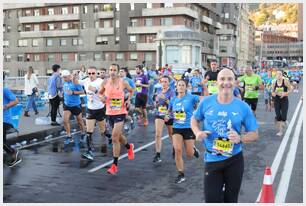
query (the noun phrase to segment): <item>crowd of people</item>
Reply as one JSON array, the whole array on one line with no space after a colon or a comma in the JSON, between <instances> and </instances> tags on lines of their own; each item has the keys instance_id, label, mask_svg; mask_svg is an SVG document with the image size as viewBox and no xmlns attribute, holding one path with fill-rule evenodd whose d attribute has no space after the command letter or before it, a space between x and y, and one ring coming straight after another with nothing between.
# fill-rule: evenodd
<instances>
[{"instance_id":1,"label":"crowd of people","mask_svg":"<svg viewBox=\"0 0 306 206\"><path fill-rule=\"evenodd\" d=\"M134 108L139 126L147 127L150 123L148 116L148 106L155 117L155 154L153 158L153 164L159 164L162 160L161 152L162 146L162 132L165 124L172 146L172 156L176 164L178 174L174 181L178 184L186 181L183 157L183 149L187 157L200 158L200 152L195 145L195 140L200 141L205 149L204 158L205 165L204 178L204 193L206 202L237 202L243 175L244 165L242 150L242 144L258 140L258 130L259 126L256 119L256 112L260 91L262 91L267 111L274 107L276 115L275 119L278 131L276 136L282 136L286 125L289 104L288 96L291 91L296 92L303 73L296 70L284 71L263 69L255 73L252 67L247 67L238 74L235 70L227 68L218 68L217 61L211 61L209 71L189 68L179 79L173 72L171 66L167 65L158 71L153 68L147 69L142 65L135 66L136 76L132 77L128 68L121 68L116 64L112 64L108 70L104 69L100 70L93 66L87 68L83 67L80 72L72 72L68 70L61 70L60 66L56 64L52 66L53 73L48 82L48 95L51 107L51 126L60 126L56 119L61 100L63 104L63 115L64 127L67 135L64 141L65 146L77 140L87 149L81 156L93 162L95 156L93 148L93 135L96 122L101 136L101 153L107 153L107 145L112 145L113 163L107 172L113 175L118 173L118 162L122 145L126 148L129 160L134 160L134 144L129 142L123 131L124 123L130 116L130 111ZM32 105L36 115L38 113L35 105L34 96L39 84L31 66L25 78L25 93L28 99L24 115L29 117L29 109ZM8 88L4 87L4 133L11 127L9 109L19 102L14 95ZM70 115L75 115L81 132L80 141L72 138L70 128ZM17 151L6 144L6 136L4 136L4 150L12 156L9 166L13 166L21 161ZM86 95L87 102L86 115L86 122L83 121L80 95ZM112 128L111 135L107 138L107 124ZM241 133L243 126L245 133Z\"/></svg>"}]
</instances>

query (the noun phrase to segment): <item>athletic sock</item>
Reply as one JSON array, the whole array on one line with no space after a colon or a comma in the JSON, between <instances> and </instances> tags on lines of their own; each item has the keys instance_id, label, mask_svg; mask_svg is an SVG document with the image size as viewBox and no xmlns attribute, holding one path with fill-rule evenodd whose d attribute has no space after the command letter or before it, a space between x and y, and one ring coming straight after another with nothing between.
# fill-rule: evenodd
<instances>
[{"instance_id":1,"label":"athletic sock","mask_svg":"<svg viewBox=\"0 0 306 206\"><path fill-rule=\"evenodd\" d=\"M114 157L113 164L115 164L117 167L118 163L118 157Z\"/></svg>"},{"instance_id":2,"label":"athletic sock","mask_svg":"<svg viewBox=\"0 0 306 206\"><path fill-rule=\"evenodd\" d=\"M184 177L184 172L179 171L179 175Z\"/></svg>"},{"instance_id":3,"label":"athletic sock","mask_svg":"<svg viewBox=\"0 0 306 206\"><path fill-rule=\"evenodd\" d=\"M158 157L160 157L160 152L157 152L156 155Z\"/></svg>"},{"instance_id":4,"label":"athletic sock","mask_svg":"<svg viewBox=\"0 0 306 206\"><path fill-rule=\"evenodd\" d=\"M128 149L130 149L130 144L128 143L124 146Z\"/></svg>"},{"instance_id":5,"label":"athletic sock","mask_svg":"<svg viewBox=\"0 0 306 206\"><path fill-rule=\"evenodd\" d=\"M92 133L91 132L87 132L87 138L86 139L88 150L91 150L92 142Z\"/></svg>"}]
</instances>

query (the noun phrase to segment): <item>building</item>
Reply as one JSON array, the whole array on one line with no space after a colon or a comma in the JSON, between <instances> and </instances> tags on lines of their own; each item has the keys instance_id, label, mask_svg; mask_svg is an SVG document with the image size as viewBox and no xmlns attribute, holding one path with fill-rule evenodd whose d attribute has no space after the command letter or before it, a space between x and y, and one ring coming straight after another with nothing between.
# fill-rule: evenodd
<instances>
[{"instance_id":1,"label":"building","mask_svg":"<svg viewBox=\"0 0 306 206\"><path fill-rule=\"evenodd\" d=\"M299 41L303 41L303 5L304 4L300 3L298 5L298 39Z\"/></svg>"},{"instance_id":2,"label":"building","mask_svg":"<svg viewBox=\"0 0 306 206\"><path fill-rule=\"evenodd\" d=\"M292 24L288 24L270 25L262 25L257 28L258 30L267 31L276 32L282 35L297 38L298 36L298 24L296 23Z\"/></svg>"},{"instance_id":3,"label":"building","mask_svg":"<svg viewBox=\"0 0 306 206\"><path fill-rule=\"evenodd\" d=\"M108 68L110 64L115 62L122 66L134 67L144 61L149 65L159 66L157 50L157 34L163 30L180 26L199 33L202 43L200 50L201 55L197 66L206 66L210 59L217 59L219 54L219 40L216 34L221 27L220 19L222 4L211 3L207 4L167 3L78 3L67 4L53 3L38 3L36 4L4 4L4 70L8 71L11 76L23 76L26 70L31 65L39 75L51 74L50 68L55 63L60 64L62 68L73 70L78 69L83 65L88 66L92 65L98 68ZM189 49L189 54L193 56L198 51ZM191 63L192 58L186 59Z\"/></svg>"},{"instance_id":4,"label":"building","mask_svg":"<svg viewBox=\"0 0 306 206\"><path fill-rule=\"evenodd\" d=\"M248 45L249 43L248 56L248 61L247 63L253 66L255 65L255 49L256 51L255 42L255 33L256 29L254 23L250 18L249 20L250 24L249 25L249 40Z\"/></svg>"},{"instance_id":5,"label":"building","mask_svg":"<svg viewBox=\"0 0 306 206\"><path fill-rule=\"evenodd\" d=\"M219 39L219 57L220 65L222 66L226 66L232 68L236 67L237 57L237 52L236 48L237 42L237 36L238 32L237 29L239 9L239 4L235 3L226 3L222 4L222 28L216 31Z\"/></svg>"}]
</instances>

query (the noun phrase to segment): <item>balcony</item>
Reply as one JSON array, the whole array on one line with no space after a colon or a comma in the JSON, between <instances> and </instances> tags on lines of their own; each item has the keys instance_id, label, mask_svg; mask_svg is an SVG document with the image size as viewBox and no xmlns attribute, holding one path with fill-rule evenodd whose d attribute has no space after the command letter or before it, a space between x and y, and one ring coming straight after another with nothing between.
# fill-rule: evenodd
<instances>
[{"instance_id":1,"label":"balcony","mask_svg":"<svg viewBox=\"0 0 306 206\"><path fill-rule=\"evenodd\" d=\"M104 11L96 13L95 14L95 19L101 19L114 18L114 11Z\"/></svg>"},{"instance_id":2,"label":"balcony","mask_svg":"<svg viewBox=\"0 0 306 206\"><path fill-rule=\"evenodd\" d=\"M203 15L201 21L210 25L213 25L213 20L212 19L208 17Z\"/></svg>"},{"instance_id":3,"label":"balcony","mask_svg":"<svg viewBox=\"0 0 306 206\"><path fill-rule=\"evenodd\" d=\"M223 28L222 27L222 24L220 22L216 22L216 23L215 27L219 29Z\"/></svg>"},{"instance_id":4,"label":"balcony","mask_svg":"<svg viewBox=\"0 0 306 206\"><path fill-rule=\"evenodd\" d=\"M186 15L195 18L195 19L198 18L198 13L195 11L187 7L175 7L171 8L146 8L142 10L142 16L161 16Z\"/></svg>"},{"instance_id":5,"label":"balcony","mask_svg":"<svg viewBox=\"0 0 306 206\"><path fill-rule=\"evenodd\" d=\"M139 51L156 51L157 48L156 43L137 43L136 46L136 50Z\"/></svg>"},{"instance_id":6,"label":"balcony","mask_svg":"<svg viewBox=\"0 0 306 206\"><path fill-rule=\"evenodd\" d=\"M219 29L221 30L217 30L216 32L217 36L218 34L227 35L236 35L235 31L232 29Z\"/></svg>"},{"instance_id":7,"label":"balcony","mask_svg":"<svg viewBox=\"0 0 306 206\"><path fill-rule=\"evenodd\" d=\"M100 36L101 35L113 35L114 33L114 27L109 27L111 28L99 28L98 32Z\"/></svg>"},{"instance_id":8,"label":"balcony","mask_svg":"<svg viewBox=\"0 0 306 206\"><path fill-rule=\"evenodd\" d=\"M65 15L50 15L34 16L30 16L20 17L19 19L20 23L35 23L46 22L63 21L79 20L80 19L80 15L78 14L69 14Z\"/></svg>"},{"instance_id":9,"label":"balcony","mask_svg":"<svg viewBox=\"0 0 306 206\"><path fill-rule=\"evenodd\" d=\"M67 36L78 36L79 34L79 30L77 29L70 29L66 30L61 30L43 31L32 31L20 32L20 37L23 38L32 38L49 37Z\"/></svg>"},{"instance_id":10,"label":"balcony","mask_svg":"<svg viewBox=\"0 0 306 206\"><path fill-rule=\"evenodd\" d=\"M180 25L171 25L167 26L145 26L131 27L127 27L127 33L130 34L142 34L157 33L162 30L165 29L169 29L171 27L178 26ZM184 26L186 25L181 25Z\"/></svg>"}]
</instances>

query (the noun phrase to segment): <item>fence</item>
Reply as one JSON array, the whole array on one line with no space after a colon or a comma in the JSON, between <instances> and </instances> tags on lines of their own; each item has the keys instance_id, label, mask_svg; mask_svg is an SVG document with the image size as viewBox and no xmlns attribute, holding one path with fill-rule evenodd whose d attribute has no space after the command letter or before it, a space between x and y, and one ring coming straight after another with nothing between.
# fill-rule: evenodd
<instances>
[{"instance_id":1,"label":"fence","mask_svg":"<svg viewBox=\"0 0 306 206\"><path fill-rule=\"evenodd\" d=\"M6 77L4 82L5 86L11 89L12 90L24 90L24 88L25 82L24 77ZM47 84L49 76L37 76L39 83L38 87L40 90L47 91Z\"/></svg>"}]
</instances>

